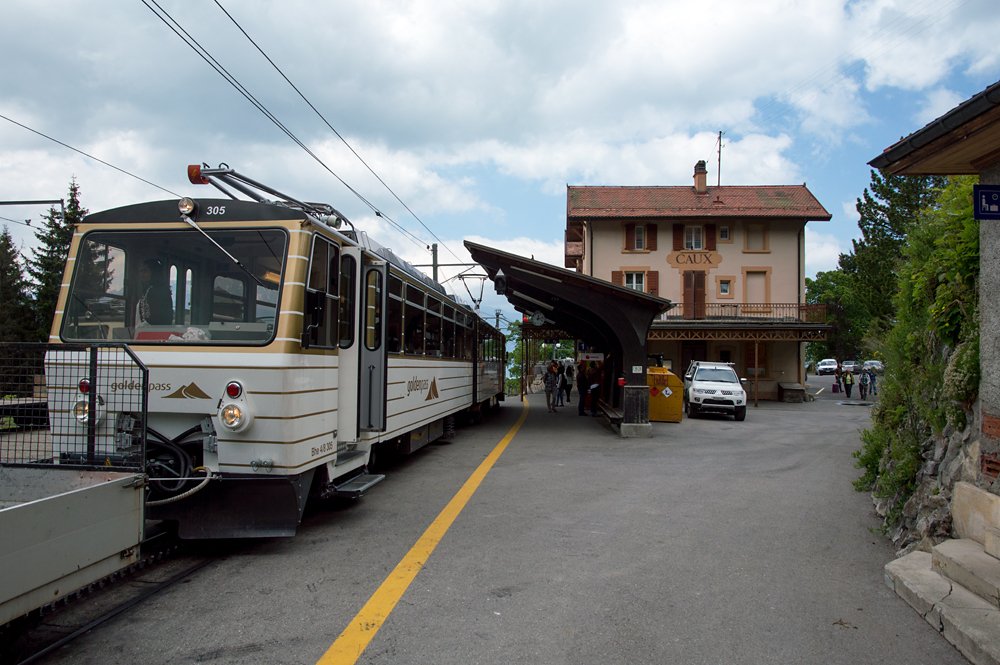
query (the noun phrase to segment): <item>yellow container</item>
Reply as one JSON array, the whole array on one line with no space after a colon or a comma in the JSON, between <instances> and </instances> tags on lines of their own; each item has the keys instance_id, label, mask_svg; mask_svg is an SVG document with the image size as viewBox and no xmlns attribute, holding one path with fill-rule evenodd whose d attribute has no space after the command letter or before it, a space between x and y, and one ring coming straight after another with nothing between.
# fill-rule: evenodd
<instances>
[{"instance_id":1,"label":"yellow container","mask_svg":"<svg viewBox=\"0 0 1000 665\"><path fill-rule=\"evenodd\" d=\"M650 388L649 411L649 420L656 422L681 422L683 409L683 384L682 379L665 368L659 367L648 367L647 372L647 384Z\"/></svg>"}]
</instances>

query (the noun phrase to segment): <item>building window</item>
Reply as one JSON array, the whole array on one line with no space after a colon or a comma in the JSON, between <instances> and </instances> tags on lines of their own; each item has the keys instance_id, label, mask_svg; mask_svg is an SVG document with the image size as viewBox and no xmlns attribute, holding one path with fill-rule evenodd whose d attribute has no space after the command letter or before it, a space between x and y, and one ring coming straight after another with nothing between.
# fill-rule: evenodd
<instances>
[{"instance_id":1,"label":"building window","mask_svg":"<svg viewBox=\"0 0 1000 665\"><path fill-rule=\"evenodd\" d=\"M634 247L631 249L638 250L644 250L646 247L646 227L643 225L635 225L635 232Z\"/></svg>"},{"instance_id":2,"label":"building window","mask_svg":"<svg viewBox=\"0 0 1000 665\"><path fill-rule=\"evenodd\" d=\"M722 296L727 296L731 295L731 280L720 280L719 285L719 294Z\"/></svg>"},{"instance_id":3,"label":"building window","mask_svg":"<svg viewBox=\"0 0 1000 665\"><path fill-rule=\"evenodd\" d=\"M624 276L625 280L624 286L641 292L645 292L645 272L625 272Z\"/></svg>"},{"instance_id":4,"label":"building window","mask_svg":"<svg viewBox=\"0 0 1000 665\"><path fill-rule=\"evenodd\" d=\"M703 230L701 226L685 226L685 237L684 248L687 250L703 250Z\"/></svg>"},{"instance_id":5,"label":"building window","mask_svg":"<svg viewBox=\"0 0 1000 665\"><path fill-rule=\"evenodd\" d=\"M723 225L719 227L719 242L731 242L731 233L729 225Z\"/></svg>"},{"instance_id":6,"label":"building window","mask_svg":"<svg viewBox=\"0 0 1000 665\"><path fill-rule=\"evenodd\" d=\"M745 237L745 244L744 251L749 252L769 252L767 228L762 224L750 224L746 226Z\"/></svg>"}]
</instances>

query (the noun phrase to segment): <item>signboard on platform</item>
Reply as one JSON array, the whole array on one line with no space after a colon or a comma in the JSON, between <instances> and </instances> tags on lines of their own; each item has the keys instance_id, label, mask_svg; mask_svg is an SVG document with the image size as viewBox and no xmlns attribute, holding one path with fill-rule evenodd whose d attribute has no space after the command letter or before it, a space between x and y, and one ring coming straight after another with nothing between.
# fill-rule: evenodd
<instances>
[{"instance_id":1,"label":"signboard on platform","mask_svg":"<svg viewBox=\"0 0 1000 665\"><path fill-rule=\"evenodd\" d=\"M974 185L973 189L974 207L974 218L977 220L1000 220L1000 185Z\"/></svg>"}]
</instances>

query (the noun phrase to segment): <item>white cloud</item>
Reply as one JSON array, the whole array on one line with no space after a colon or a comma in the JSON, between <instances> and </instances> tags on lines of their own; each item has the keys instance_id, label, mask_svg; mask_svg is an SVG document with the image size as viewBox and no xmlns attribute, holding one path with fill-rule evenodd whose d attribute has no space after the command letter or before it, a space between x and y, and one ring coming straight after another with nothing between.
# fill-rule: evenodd
<instances>
[{"instance_id":1,"label":"white cloud","mask_svg":"<svg viewBox=\"0 0 1000 665\"><path fill-rule=\"evenodd\" d=\"M813 278L819 272L826 272L837 268L840 254L845 251L841 247L836 237L821 231L816 231L813 226L806 224L805 244L806 276Z\"/></svg>"}]
</instances>

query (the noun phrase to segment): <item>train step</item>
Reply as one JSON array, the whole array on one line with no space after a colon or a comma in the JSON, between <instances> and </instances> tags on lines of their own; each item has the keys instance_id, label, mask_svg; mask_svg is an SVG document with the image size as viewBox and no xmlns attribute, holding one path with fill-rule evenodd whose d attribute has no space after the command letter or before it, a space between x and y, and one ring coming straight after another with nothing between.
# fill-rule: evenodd
<instances>
[{"instance_id":1,"label":"train step","mask_svg":"<svg viewBox=\"0 0 1000 665\"><path fill-rule=\"evenodd\" d=\"M362 450L347 450L337 454L336 466L340 466L346 464L350 461L366 455L366 452Z\"/></svg>"},{"instance_id":2,"label":"train step","mask_svg":"<svg viewBox=\"0 0 1000 665\"><path fill-rule=\"evenodd\" d=\"M339 484L331 484L324 493L325 496L330 497L334 496L353 499L361 496L369 489L385 479L385 474L374 474L362 473L352 477L345 481Z\"/></svg>"}]
</instances>

